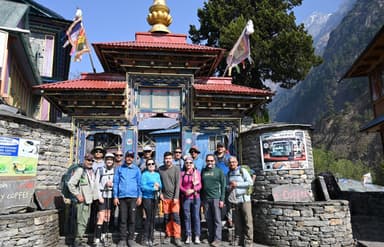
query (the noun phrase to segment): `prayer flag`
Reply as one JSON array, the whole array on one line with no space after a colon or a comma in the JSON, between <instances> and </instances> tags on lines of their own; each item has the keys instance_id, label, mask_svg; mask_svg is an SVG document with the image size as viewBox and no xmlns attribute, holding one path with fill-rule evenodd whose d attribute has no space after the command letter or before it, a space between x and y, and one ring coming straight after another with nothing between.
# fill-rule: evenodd
<instances>
[{"instance_id":1,"label":"prayer flag","mask_svg":"<svg viewBox=\"0 0 384 247\"><path fill-rule=\"evenodd\" d=\"M66 32L67 38L68 39L66 43L65 43L63 47L66 47L69 43L72 47L71 52L71 56L74 55L74 61L81 61L82 57L84 53L90 52L89 46L86 38L85 31L82 21L82 17L81 10L77 9L76 16L74 21L70 26Z\"/></svg>"},{"instance_id":2,"label":"prayer flag","mask_svg":"<svg viewBox=\"0 0 384 247\"><path fill-rule=\"evenodd\" d=\"M249 35L253 33L254 32L253 23L250 19L247 23L246 27L243 29L242 33L232 49L231 50L226 60L227 64L224 74L224 76L226 72L228 69L228 75L231 76L232 69L233 67L237 67L238 64L244 62L245 59L248 59L251 64L254 61L251 59L250 52L250 44Z\"/></svg>"}]
</instances>

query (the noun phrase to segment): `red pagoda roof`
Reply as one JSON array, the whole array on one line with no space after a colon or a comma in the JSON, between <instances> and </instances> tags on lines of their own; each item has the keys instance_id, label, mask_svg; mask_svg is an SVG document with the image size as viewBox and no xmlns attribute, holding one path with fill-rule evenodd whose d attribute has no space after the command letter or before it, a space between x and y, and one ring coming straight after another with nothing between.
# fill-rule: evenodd
<instances>
[{"instance_id":1,"label":"red pagoda roof","mask_svg":"<svg viewBox=\"0 0 384 247\"><path fill-rule=\"evenodd\" d=\"M113 73L136 72L179 74L192 73L196 76L208 76L212 75L224 55L225 50L221 48L212 47L187 43L187 36L182 34L172 34L156 33L138 32L134 41L96 43L92 44L96 53L105 72Z\"/></svg>"},{"instance_id":2,"label":"red pagoda roof","mask_svg":"<svg viewBox=\"0 0 384 247\"><path fill-rule=\"evenodd\" d=\"M59 82L55 83L51 83L40 85L34 87L35 89L46 90L87 90L94 91L107 90L107 91L124 90L126 87L126 80L124 76L117 75L104 73L96 74L87 73L83 73L79 79L69 80Z\"/></svg>"},{"instance_id":3,"label":"red pagoda roof","mask_svg":"<svg viewBox=\"0 0 384 247\"><path fill-rule=\"evenodd\" d=\"M272 96L274 93L269 90L258 89L245 86L238 85L232 84L232 77L209 77L207 78L197 78L193 86L197 93L202 93L225 94L249 95L266 96Z\"/></svg>"}]
</instances>

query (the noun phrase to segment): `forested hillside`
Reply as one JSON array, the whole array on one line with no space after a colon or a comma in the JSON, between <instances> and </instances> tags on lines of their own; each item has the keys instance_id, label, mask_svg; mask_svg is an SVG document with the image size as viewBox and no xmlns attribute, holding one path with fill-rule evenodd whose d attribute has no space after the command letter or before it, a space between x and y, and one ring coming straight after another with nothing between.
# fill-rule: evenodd
<instances>
[{"instance_id":1,"label":"forested hillside","mask_svg":"<svg viewBox=\"0 0 384 247\"><path fill-rule=\"evenodd\" d=\"M380 142L379 135L360 133L358 129L372 118L372 110L370 106L368 83L367 78L339 81L355 60L368 44L384 23L384 0L357 0L354 6L346 15L337 28L333 30L323 54L323 64L313 69L304 81L291 91L280 91L278 96L273 99L270 109L274 121L301 123L311 123L314 127L314 146L322 150L334 152L334 159L346 159L369 166L376 171L382 163L383 155Z\"/></svg>"}]
</instances>

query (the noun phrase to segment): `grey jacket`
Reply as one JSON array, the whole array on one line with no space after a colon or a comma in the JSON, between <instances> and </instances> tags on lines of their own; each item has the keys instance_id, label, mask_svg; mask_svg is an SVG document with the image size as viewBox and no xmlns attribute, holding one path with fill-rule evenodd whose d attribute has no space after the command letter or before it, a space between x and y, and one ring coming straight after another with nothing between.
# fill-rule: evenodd
<instances>
[{"instance_id":1,"label":"grey jacket","mask_svg":"<svg viewBox=\"0 0 384 247\"><path fill-rule=\"evenodd\" d=\"M76 196L77 195L81 194L84 198L84 202L87 204L91 204L93 201L98 199L98 194L96 182L96 177L97 176L93 175L93 180L86 171L81 167L77 168L74 173L68 182L68 188L71 193Z\"/></svg>"}]
</instances>

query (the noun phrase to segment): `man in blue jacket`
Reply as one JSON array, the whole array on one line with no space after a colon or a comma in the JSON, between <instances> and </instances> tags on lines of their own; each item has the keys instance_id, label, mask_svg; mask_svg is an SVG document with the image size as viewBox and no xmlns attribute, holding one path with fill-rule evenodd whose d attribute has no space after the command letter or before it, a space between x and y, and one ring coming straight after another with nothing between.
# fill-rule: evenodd
<instances>
[{"instance_id":1,"label":"man in blue jacket","mask_svg":"<svg viewBox=\"0 0 384 247\"><path fill-rule=\"evenodd\" d=\"M113 189L114 205L119 207L120 221L120 240L117 246L127 246L127 220L128 222L128 247L134 246L135 219L136 215L136 207L140 205L142 201L141 182L141 172L139 168L133 163L135 154L133 152L127 151L125 155L125 160L124 164L116 168L114 176L113 185Z\"/></svg>"}]
</instances>

